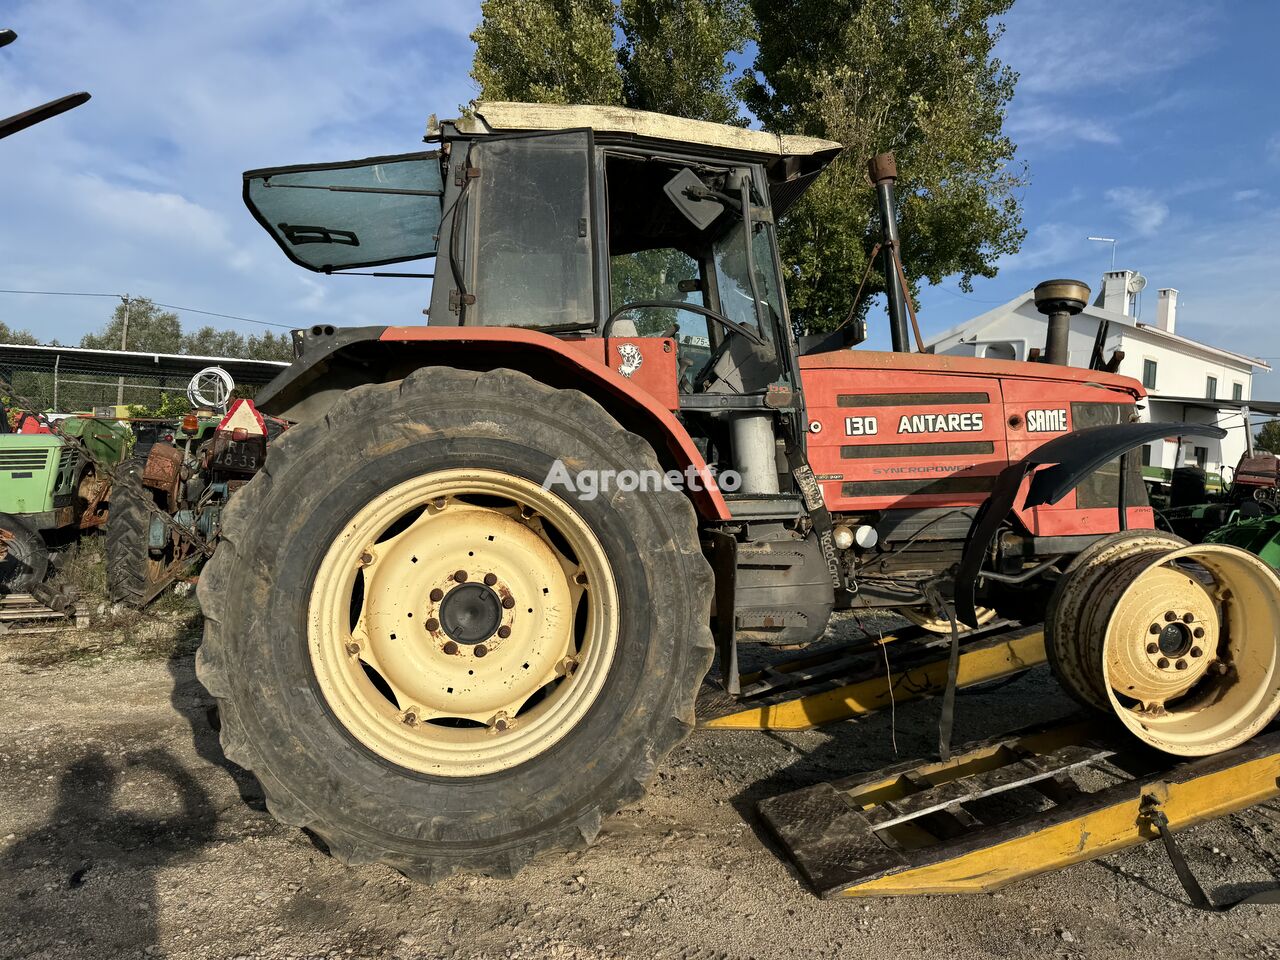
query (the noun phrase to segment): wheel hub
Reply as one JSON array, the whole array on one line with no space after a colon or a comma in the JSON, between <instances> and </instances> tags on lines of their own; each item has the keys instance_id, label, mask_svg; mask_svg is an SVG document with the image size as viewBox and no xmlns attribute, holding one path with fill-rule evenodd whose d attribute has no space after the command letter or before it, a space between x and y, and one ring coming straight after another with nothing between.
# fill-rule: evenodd
<instances>
[{"instance_id":1,"label":"wheel hub","mask_svg":"<svg viewBox=\"0 0 1280 960\"><path fill-rule=\"evenodd\" d=\"M1107 665L1112 688L1119 694L1142 704L1148 710L1162 710L1167 702L1188 694L1217 659L1219 619L1211 595L1199 581L1173 566L1155 566L1141 574L1117 601L1111 616L1112 641L1107 650Z\"/></svg>"},{"instance_id":2,"label":"wheel hub","mask_svg":"<svg viewBox=\"0 0 1280 960\"><path fill-rule=\"evenodd\" d=\"M439 610L439 623L449 638L460 644L473 646L492 637L500 627L502 616L502 602L493 589L482 583L465 583L457 586L443 597Z\"/></svg>"},{"instance_id":3,"label":"wheel hub","mask_svg":"<svg viewBox=\"0 0 1280 960\"><path fill-rule=\"evenodd\" d=\"M392 488L360 510L335 539L320 566L312 592L309 633L312 664L325 699L350 733L379 755L412 769L443 775L472 776L507 768L552 746L581 718L599 693L614 655L618 629L616 589L608 559L593 532L569 505L534 482L492 470L457 469L425 475Z\"/></svg>"}]
</instances>

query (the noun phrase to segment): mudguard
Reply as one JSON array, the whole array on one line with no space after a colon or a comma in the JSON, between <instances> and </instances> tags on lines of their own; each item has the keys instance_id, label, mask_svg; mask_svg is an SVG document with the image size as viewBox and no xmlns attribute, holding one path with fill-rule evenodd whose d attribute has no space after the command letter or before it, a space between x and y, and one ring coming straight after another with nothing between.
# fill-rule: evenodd
<instances>
[{"instance_id":1,"label":"mudguard","mask_svg":"<svg viewBox=\"0 0 1280 960\"><path fill-rule=\"evenodd\" d=\"M1227 430L1207 424L1141 422L1096 426L1068 433L1042 444L1021 460L1011 464L999 474L990 495L979 509L971 526L955 582L955 608L960 621L976 628L975 590L983 562L999 529L1013 510L1056 503L1099 467L1144 443L1172 436L1225 438Z\"/></svg>"},{"instance_id":2,"label":"mudguard","mask_svg":"<svg viewBox=\"0 0 1280 960\"><path fill-rule=\"evenodd\" d=\"M435 364L481 370L503 367L518 370L555 387L581 390L603 405L624 427L649 441L666 467L683 471L691 467L701 482L689 494L701 517L714 520L729 520L731 513L704 459L678 418L638 384L605 364L605 340L598 338L561 339L532 329L471 326L401 326L349 328L317 326L294 332L296 361L259 392L256 405L265 413L289 420L307 420L322 415L343 392L365 384L400 379L419 367Z\"/></svg>"}]
</instances>

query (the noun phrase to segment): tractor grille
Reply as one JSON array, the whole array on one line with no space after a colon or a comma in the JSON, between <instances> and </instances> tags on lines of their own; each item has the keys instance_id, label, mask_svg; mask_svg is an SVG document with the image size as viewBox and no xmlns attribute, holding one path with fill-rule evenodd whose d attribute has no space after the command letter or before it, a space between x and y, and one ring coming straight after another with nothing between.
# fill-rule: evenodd
<instances>
[{"instance_id":1,"label":"tractor grille","mask_svg":"<svg viewBox=\"0 0 1280 960\"><path fill-rule=\"evenodd\" d=\"M30 450L0 450L0 471L29 471L44 470L48 466L50 449L32 449Z\"/></svg>"}]
</instances>

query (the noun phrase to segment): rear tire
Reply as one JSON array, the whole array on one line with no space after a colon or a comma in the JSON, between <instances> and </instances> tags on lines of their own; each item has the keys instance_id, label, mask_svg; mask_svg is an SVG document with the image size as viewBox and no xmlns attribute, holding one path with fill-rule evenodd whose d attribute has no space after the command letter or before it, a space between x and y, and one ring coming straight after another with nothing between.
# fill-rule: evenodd
<instances>
[{"instance_id":1,"label":"rear tire","mask_svg":"<svg viewBox=\"0 0 1280 960\"><path fill-rule=\"evenodd\" d=\"M114 475L108 519L104 530L107 562L107 588L110 599L135 607L142 606L146 595L163 571L164 563L151 557L149 547L150 514L148 503L153 502L152 494L142 483L143 460L135 458L120 464Z\"/></svg>"},{"instance_id":2,"label":"rear tire","mask_svg":"<svg viewBox=\"0 0 1280 960\"><path fill-rule=\"evenodd\" d=\"M0 594L26 593L35 585L44 581L49 568L49 551L41 535L20 518L9 514L0 514L0 527L12 533L13 537L8 542L8 551L6 557L0 561Z\"/></svg>"},{"instance_id":3,"label":"rear tire","mask_svg":"<svg viewBox=\"0 0 1280 960\"><path fill-rule=\"evenodd\" d=\"M323 419L294 426L277 441L265 469L230 501L219 547L201 577L198 594L207 620L197 675L219 702L225 755L256 773L276 818L313 831L343 863L383 862L428 883L462 869L509 877L537 853L586 846L606 816L641 795L659 760L692 729L694 696L710 664L711 571L699 548L696 515L679 491L585 493L540 487L556 461L579 470L660 470L652 449L579 391L553 389L518 372L426 368L397 383L364 386L345 393ZM523 696L522 670L546 666L549 646L565 639L548 625L570 621L573 665L510 711L494 710L488 697ZM490 609L481 582L502 594L506 643L463 634ZM455 702L443 697L439 676L460 676ZM443 607L465 581L468 593L450 616ZM558 597L577 588L566 617ZM522 728L543 731L521 741Z\"/></svg>"}]
</instances>

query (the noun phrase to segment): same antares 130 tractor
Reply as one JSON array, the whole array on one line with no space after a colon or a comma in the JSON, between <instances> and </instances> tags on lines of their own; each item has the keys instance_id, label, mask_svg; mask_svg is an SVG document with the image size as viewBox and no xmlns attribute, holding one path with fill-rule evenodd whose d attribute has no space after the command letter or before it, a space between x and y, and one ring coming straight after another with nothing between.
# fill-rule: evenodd
<instances>
[{"instance_id":1,"label":"same antares 130 tractor","mask_svg":"<svg viewBox=\"0 0 1280 960\"><path fill-rule=\"evenodd\" d=\"M258 475L226 506L220 544L198 586L206 621L198 676L219 702L225 754L256 774L278 819L311 829L345 863L381 862L428 882L462 869L509 876L536 854L589 844L605 816L641 795L657 764L692 727L695 697L719 647L723 683L735 683L733 652L744 641L791 647L821 638L834 611L887 609L954 635L996 615L1044 624L1051 665L1068 692L1163 752L1190 757L1232 748L1268 725L1280 706L1280 580L1262 561L1232 546L1189 544L1155 528L1133 448L1163 436L1217 428L1143 422L1141 385L1118 374L1063 366L1066 322L1088 291L1071 281L1043 284L1038 295L1050 320L1046 364L907 353L900 284L889 286L894 353L854 350L838 338L806 351L792 332L775 225L839 152L840 144L612 108L478 102L468 117L431 126L428 152L246 172L243 191L250 210L293 262L317 272L433 277L428 324L295 331L296 361L258 396L263 411L293 422ZM435 257L434 274L381 267ZM895 240L891 203L882 233Z\"/></svg>"}]
</instances>

